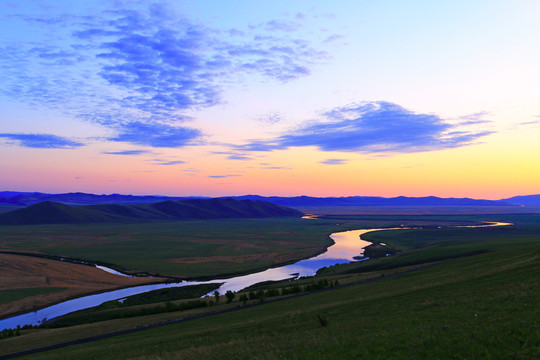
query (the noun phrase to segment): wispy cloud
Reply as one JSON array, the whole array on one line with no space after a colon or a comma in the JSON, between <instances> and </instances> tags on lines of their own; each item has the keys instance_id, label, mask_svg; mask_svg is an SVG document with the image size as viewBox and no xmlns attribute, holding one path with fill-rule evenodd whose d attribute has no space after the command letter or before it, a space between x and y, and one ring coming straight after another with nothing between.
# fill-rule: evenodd
<instances>
[{"instance_id":1,"label":"wispy cloud","mask_svg":"<svg viewBox=\"0 0 540 360\"><path fill-rule=\"evenodd\" d=\"M117 155L138 155L150 153L150 151L146 150L125 150L123 151L114 151L102 152L102 154Z\"/></svg>"},{"instance_id":2,"label":"wispy cloud","mask_svg":"<svg viewBox=\"0 0 540 360\"><path fill-rule=\"evenodd\" d=\"M293 169L289 167L273 166L265 166L267 167L263 167L263 169L270 170L291 170Z\"/></svg>"},{"instance_id":3,"label":"wispy cloud","mask_svg":"<svg viewBox=\"0 0 540 360\"><path fill-rule=\"evenodd\" d=\"M256 120L263 123L272 125L283 121L283 117L281 114L272 112L274 113L269 113L260 115L256 117Z\"/></svg>"},{"instance_id":4,"label":"wispy cloud","mask_svg":"<svg viewBox=\"0 0 540 360\"><path fill-rule=\"evenodd\" d=\"M211 179L222 179L232 177L238 177L243 175L233 174L228 174L226 175L209 175L207 176Z\"/></svg>"},{"instance_id":5,"label":"wispy cloud","mask_svg":"<svg viewBox=\"0 0 540 360\"><path fill-rule=\"evenodd\" d=\"M293 147L314 146L324 151L362 152L368 153L387 152L397 152L406 153L439 150L470 145L482 137L492 133L492 130L466 130L466 120L459 124L451 124L436 115L416 113L393 103L380 101L349 105L333 109L324 114L326 121L313 122L274 139L268 140L254 140L244 145L232 147L237 151L269 151ZM477 119L473 118L474 124L478 124Z\"/></svg>"},{"instance_id":6,"label":"wispy cloud","mask_svg":"<svg viewBox=\"0 0 540 360\"><path fill-rule=\"evenodd\" d=\"M519 123L518 125L525 126L535 126L540 125L540 120L535 120L531 121L528 121Z\"/></svg>"},{"instance_id":7,"label":"wispy cloud","mask_svg":"<svg viewBox=\"0 0 540 360\"><path fill-rule=\"evenodd\" d=\"M0 133L0 138L8 139L12 141L20 146L32 148L62 149L68 149L77 148L83 146L84 144L80 142L75 141L62 137L50 134L28 134Z\"/></svg>"},{"instance_id":8,"label":"wispy cloud","mask_svg":"<svg viewBox=\"0 0 540 360\"><path fill-rule=\"evenodd\" d=\"M227 155L227 159L234 160L252 160L252 157L249 156L243 153L234 152L228 151L215 151L211 153L213 154L220 155Z\"/></svg>"},{"instance_id":9,"label":"wispy cloud","mask_svg":"<svg viewBox=\"0 0 540 360\"><path fill-rule=\"evenodd\" d=\"M54 23L55 27L47 27L48 31L58 31L56 39L62 37L63 41L0 44L4 61L0 65L0 93L23 102L64 111L75 117L103 126L116 132L107 140L154 147L178 147L201 144L202 131L183 125L190 119L184 115L186 111L220 104L224 88L235 75L254 74L282 82L296 79L310 73L310 68L328 58L328 54L307 41L294 35L300 24L294 21L271 20L253 29L215 29L195 23L174 13L165 5L153 4L144 9L110 8L83 16L27 18L28 26L36 26L36 32L42 24Z\"/></svg>"},{"instance_id":10,"label":"wispy cloud","mask_svg":"<svg viewBox=\"0 0 540 360\"><path fill-rule=\"evenodd\" d=\"M334 34L329 36L322 42L327 43L328 43L336 41L345 38L341 35L337 34Z\"/></svg>"},{"instance_id":11,"label":"wispy cloud","mask_svg":"<svg viewBox=\"0 0 540 360\"><path fill-rule=\"evenodd\" d=\"M299 27L299 24L295 22L291 21L279 20L270 20L272 21L268 21L265 25L265 29L269 31L275 31L290 32L297 31Z\"/></svg>"},{"instance_id":12,"label":"wispy cloud","mask_svg":"<svg viewBox=\"0 0 540 360\"><path fill-rule=\"evenodd\" d=\"M252 158L248 156L239 154L231 154L233 155L229 155L227 158L231 160L242 160L240 161L252 160Z\"/></svg>"},{"instance_id":13,"label":"wispy cloud","mask_svg":"<svg viewBox=\"0 0 540 360\"><path fill-rule=\"evenodd\" d=\"M349 160L343 159L327 159L318 163L329 165L339 165L344 164Z\"/></svg>"},{"instance_id":14,"label":"wispy cloud","mask_svg":"<svg viewBox=\"0 0 540 360\"><path fill-rule=\"evenodd\" d=\"M223 178L238 177L242 175L232 174L228 174L226 175L209 175L208 178L212 178L217 179Z\"/></svg>"},{"instance_id":15,"label":"wispy cloud","mask_svg":"<svg viewBox=\"0 0 540 360\"><path fill-rule=\"evenodd\" d=\"M114 127L119 132L114 136L109 138L110 141L125 142L133 144L162 148L168 147L170 148L181 147L193 144L195 140L199 140L202 136L202 132L197 129L180 126L172 126L167 124L159 123L131 122L120 124Z\"/></svg>"},{"instance_id":16,"label":"wispy cloud","mask_svg":"<svg viewBox=\"0 0 540 360\"><path fill-rule=\"evenodd\" d=\"M168 161L156 159L155 161L155 165L163 165L167 166L176 165L185 164L185 161L180 160L176 160Z\"/></svg>"}]
</instances>

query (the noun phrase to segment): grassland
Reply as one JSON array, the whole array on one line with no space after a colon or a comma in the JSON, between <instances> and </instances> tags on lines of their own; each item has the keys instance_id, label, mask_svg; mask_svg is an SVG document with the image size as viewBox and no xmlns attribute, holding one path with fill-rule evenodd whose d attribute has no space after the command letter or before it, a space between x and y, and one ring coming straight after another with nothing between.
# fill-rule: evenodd
<instances>
[{"instance_id":1,"label":"grassland","mask_svg":"<svg viewBox=\"0 0 540 360\"><path fill-rule=\"evenodd\" d=\"M32 287L30 288L21 288L5 290L0 290L0 305L20 300L26 298L58 291L62 291L68 289L65 287Z\"/></svg>"},{"instance_id":2,"label":"grassland","mask_svg":"<svg viewBox=\"0 0 540 360\"><path fill-rule=\"evenodd\" d=\"M0 226L0 250L24 251L82 259L110 264L114 268L131 273L142 272L182 278L199 278L221 276L250 272L312 256L325 250L333 241L327 236L334 232L358 228L396 226L404 223L420 225L433 224L433 220L414 218L409 221L394 217L368 217L364 219L357 218L335 218L308 220L293 218L265 219L233 219L117 224L109 223L99 224ZM470 223L470 219L445 221L449 224Z\"/></svg>"},{"instance_id":3,"label":"grassland","mask_svg":"<svg viewBox=\"0 0 540 360\"><path fill-rule=\"evenodd\" d=\"M30 311L68 299L95 292L164 281L166 279L156 278L132 278L113 275L94 267L35 257L0 253L0 318L13 314Z\"/></svg>"},{"instance_id":4,"label":"grassland","mask_svg":"<svg viewBox=\"0 0 540 360\"><path fill-rule=\"evenodd\" d=\"M540 309L537 302L540 297L540 227L519 226L508 231L492 232L482 238L479 231L490 229L429 229L423 239L393 258L383 260L395 263L396 267L359 273L350 272L330 277L344 283L354 277L374 277L380 280L362 284L347 286L250 308L241 308L237 311L165 326L141 332L32 355L31 359L144 359L242 359L316 359L347 358L380 359L536 359L540 351ZM402 269L399 258L410 251L416 253L417 264L406 269L421 265L421 251L426 251L428 262L434 249L449 247L457 240L463 249L483 247L486 251L474 255L451 259L421 270L389 277L380 277ZM66 329L31 329L19 337L2 340L2 349L20 349L24 340L61 338L77 332L89 334L99 324L90 324ZM404 239L399 232L383 232L371 234L391 244L412 245L408 242L417 239L422 230L410 231ZM188 316L193 313L169 313L143 318L147 324L160 319ZM116 321L101 323L101 331L107 331L119 326ZM226 308L241 305L237 303L220 305ZM126 319L132 324L143 319Z\"/></svg>"},{"instance_id":5,"label":"grassland","mask_svg":"<svg viewBox=\"0 0 540 360\"><path fill-rule=\"evenodd\" d=\"M232 359L243 358L266 359L284 358L291 359L366 358L371 359L449 358L534 359L540 352L540 311L537 305L540 298L540 218L538 214L511 214L431 216L361 216L349 214L329 217L318 220L273 220L263 223L244 223L245 227L231 221L213 222L220 226L199 232L208 236L196 238L211 240L213 231L232 231L219 239L241 239L247 243L298 238L300 244L310 244L318 239L323 243L328 233L351 228L394 226L402 224L428 225L429 229L375 232L364 235L371 241L383 242L399 249L398 255L358 263L336 266L321 271L321 278L339 282L342 286L331 290L249 308L242 308L237 296L233 303L226 304L223 297L219 305L206 308L105 321L65 328L23 330L21 336L1 340L0 355L28 348L28 344L37 347L79 338L221 310L233 309L237 311L194 320L100 341L32 355L32 359L50 359L135 358L166 359L187 358ZM206 222L192 222L181 227L177 224L169 224L157 235L158 243L168 243L164 238L174 230L186 237L189 229L195 234ZM446 225L471 222L475 220L514 222L516 226L496 228L445 228ZM54 227L20 228L34 234L34 244L42 244L40 251L51 251L39 240L60 230ZM103 235L106 229L94 227L83 230L83 235L92 237L102 234L103 245L109 246L116 235ZM140 227L127 232L128 236L141 240L151 236ZM102 315L107 311L126 311L144 308L144 304L119 309L106 309L95 312ZM55 244L76 254L76 242ZM436 265L418 271L389 277L394 274L432 264ZM370 278L379 280L368 283L346 286L356 281ZM291 283L273 283L267 287L280 288ZM249 231L264 231L265 235L249 236ZM243 251L243 246L220 250ZM21 246L13 236L8 244ZM258 304L260 300L250 300L248 304ZM153 230L164 224L152 224ZM312 280L304 279L297 284L307 283Z\"/></svg>"},{"instance_id":6,"label":"grassland","mask_svg":"<svg viewBox=\"0 0 540 360\"><path fill-rule=\"evenodd\" d=\"M132 273L149 273L155 276L159 274L177 278L192 278L215 277L260 270L277 264L298 260L321 252L332 243L328 235L335 231L375 223L356 220L336 226L335 220L304 220L292 218L274 219L210 220L116 224L0 226L0 251L6 251L67 257L109 264L116 269ZM8 301L6 292L6 299L0 307L0 317L35 309L77 296L111 289L167 280L162 278L129 278L108 274L95 268L42 258L9 254L0 254L0 291L28 288L35 288L32 292L19 292L16 300ZM52 292L46 289L59 287L67 289Z\"/></svg>"}]
</instances>

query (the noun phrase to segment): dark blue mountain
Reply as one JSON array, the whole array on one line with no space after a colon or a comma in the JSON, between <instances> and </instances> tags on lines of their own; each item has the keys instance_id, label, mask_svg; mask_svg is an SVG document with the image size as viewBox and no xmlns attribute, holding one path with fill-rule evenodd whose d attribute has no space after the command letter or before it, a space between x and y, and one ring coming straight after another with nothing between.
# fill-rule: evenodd
<instances>
[{"instance_id":1,"label":"dark blue mountain","mask_svg":"<svg viewBox=\"0 0 540 360\"><path fill-rule=\"evenodd\" d=\"M0 193L0 204L6 204L26 206L48 201L57 202L69 205L81 205L104 204L134 204L153 203L168 200L183 200L197 197L177 197L155 196L142 196L115 194L105 195L100 195L77 192L73 193L53 194L34 192L14 192L6 191Z\"/></svg>"},{"instance_id":2,"label":"dark blue mountain","mask_svg":"<svg viewBox=\"0 0 540 360\"><path fill-rule=\"evenodd\" d=\"M499 200L487 200L464 198L443 198L431 196L427 197L406 197L402 196L393 198L362 196L336 197L313 197L307 196L285 197L273 196L246 195L242 196L232 196L228 198L242 200L246 199L265 201L284 206L297 207L357 206L492 206L529 205L533 204L540 205L540 195L535 195ZM208 199L203 197L178 197L156 196L140 196L116 194L104 195L99 195L76 192L72 193L59 194L6 192L0 192L0 204L26 206L48 201L56 202L68 205L93 205L116 204L122 205L133 204L148 204L170 200L174 201L192 199Z\"/></svg>"},{"instance_id":3,"label":"dark blue mountain","mask_svg":"<svg viewBox=\"0 0 540 360\"><path fill-rule=\"evenodd\" d=\"M247 195L234 198L239 199L243 199L262 200L285 206L298 207L335 206L510 206L511 204L503 201L481 200L466 198L441 198L432 196L428 197L405 197L403 196L390 198L378 197L350 196L352 197L323 197L325 198L303 196L293 197L266 197L255 195Z\"/></svg>"},{"instance_id":4,"label":"dark blue mountain","mask_svg":"<svg viewBox=\"0 0 540 360\"><path fill-rule=\"evenodd\" d=\"M524 196L517 196L505 199L500 200L506 202L507 202L513 205L524 206L540 206L540 195L528 195Z\"/></svg>"}]
</instances>

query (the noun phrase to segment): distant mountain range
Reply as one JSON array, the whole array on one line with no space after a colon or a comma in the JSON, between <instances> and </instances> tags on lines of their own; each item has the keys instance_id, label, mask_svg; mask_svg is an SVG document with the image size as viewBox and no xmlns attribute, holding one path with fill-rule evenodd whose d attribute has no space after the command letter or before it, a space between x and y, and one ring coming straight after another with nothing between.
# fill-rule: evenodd
<instances>
[{"instance_id":1,"label":"distant mountain range","mask_svg":"<svg viewBox=\"0 0 540 360\"><path fill-rule=\"evenodd\" d=\"M390 198L361 196L337 197L314 197L306 196L288 197L249 195L229 197L238 200L256 200L265 201L284 206L299 207L340 206L540 206L540 195L519 196L498 200L488 200L463 198L415 197L406 197L402 196ZM46 201L57 202L68 205L129 204L148 204L170 200L209 199L204 197L178 197L156 196L140 196L116 194L104 195L98 195L79 192L75 193L53 194L33 192L19 192L5 191L0 193L0 205L27 206Z\"/></svg>"},{"instance_id":2,"label":"distant mountain range","mask_svg":"<svg viewBox=\"0 0 540 360\"><path fill-rule=\"evenodd\" d=\"M5 191L0 193L0 204L4 204L26 206L35 204L46 201L59 202L68 205L85 205L108 204L136 204L153 203L168 200L183 200L199 197L177 197L155 196L141 196L114 194L106 195L100 195L77 192L73 193L52 194L35 192L19 192Z\"/></svg>"},{"instance_id":3,"label":"distant mountain range","mask_svg":"<svg viewBox=\"0 0 540 360\"><path fill-rule=\"evenodd\" d=\"M297 210L263 201L249 200L237 200L228 198L210 199L169 200L147 204L126 205L112 204L77 206L71 206L57 202L47 201L0 214L0 224L11 225L73 223L120 222L162 220L197 219L242 218L293 217L300 217L304 214Z\"/></svg>"},{"instance_id":4,"label":"distant mountain range","mask_svg":"<svg viewBox=\"0 0 540 360\"><path fill-rule=\"evenodd\" d=\"M526 206L540 206L540 195L528 195L526 196L517 196L506 199L502 199L501 201L504 201L509 203L513 205Z\"/></svg>"},{"instance_id":5,"label":"distant mountain range","mask_svg":"<svg viewBox=\"0 0 540 360\"><path fill-rule=\"evenodd\" d=\"M316 207L339 206L511 206L512 204L502 201L484 200L480 200L465 198L441 198L432 196L428 197L405 197L403 196L390 198L378 197L350 196L352 197L323 197L325 198L303 196L293 197L266 197L255 195L247 195L234 198L241 199L262 200L285 206L298 207Z\"/></svg>"}]
</instances>

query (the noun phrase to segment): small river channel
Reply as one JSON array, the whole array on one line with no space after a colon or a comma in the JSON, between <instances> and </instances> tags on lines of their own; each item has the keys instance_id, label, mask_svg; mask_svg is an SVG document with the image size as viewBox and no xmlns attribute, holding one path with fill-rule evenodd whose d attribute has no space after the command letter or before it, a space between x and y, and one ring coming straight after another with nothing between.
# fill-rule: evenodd
<instances>
[{"instance_id":1,"label":"small river channel","mask_svg":"<svg viewBox=\"0 0 540 360\"><path fill-rule=\"evenodd\" d=\"M327 251L317 256L288 265L272 268L251 274L229 278L204 281L185 281L174 283L168 283L145 285L116 290L82 297L67 301L32 312L0 320L0 331L7 328L15 328L19 325L38 325L47 319L52 319L72 312L97 306L107 301L123 299L130 296L154 290L173 287L213 283L223 283L217 290L222 294L229 290L236 292L254 284L266 281L276 281L314 275L319 268L355 261L361 261L369 258L357 260L353 258L363 254L364 248L372 243L360 239L366 232L385 230L391 230L391 228L385 229L363 229L340 232L331 234L331 239L336 243L328 247ZM465 226L463 227L482 227L512 225L509 223L487 223L483 225ZM126 275L107 268L102 268L102 270L115 273L120 276Z\"/></svg>"},{"instance_id":2,"label":"small river channel","mask_svg":"<svg viewBox=\"0 0 540 360\"><path fill-rule=\"evenodd\" d=\"M299 261L293 264L277 267L246 275L229 278L222 278L206 281L184 281L180 282L145 285L116 290L82 297L67 301L32 312L0 320L0 330L7 328L15 328L19 325L39 325L45 320L68 314L72 312L97 306L107 301L123 299L129 296L164 288L213 283L223 283L217 290L222 294L229 290L236 292L254 284L265 281L275 281L314 275L318 269L327 266L355 261L353 257L362 255L365 247L372 243L360 239L361 235L369 231L384 230L382 229L362 229L335 233L330 235L334 243L323 253L312 258ZM100 267L102 270L115 273L120 276L125 275L108 268Z\"/></svg>"}]
</instances>

